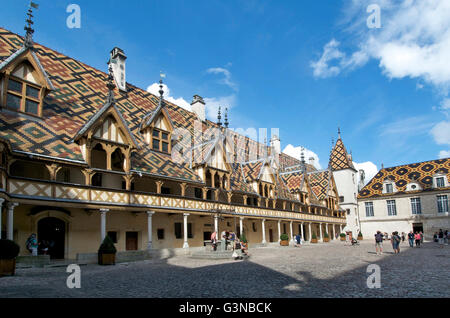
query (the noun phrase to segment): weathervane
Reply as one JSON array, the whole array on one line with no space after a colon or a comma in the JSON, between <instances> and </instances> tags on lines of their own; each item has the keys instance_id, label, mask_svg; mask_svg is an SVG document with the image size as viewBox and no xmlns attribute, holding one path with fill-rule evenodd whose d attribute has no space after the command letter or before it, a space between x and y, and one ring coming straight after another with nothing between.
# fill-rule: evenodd
<instances>
[{"instance_id":1,"label":"weathervane","mask_svg":"<svg viewBox=\"0 0 450 318\"><path fill-rule=\"evenodd\" d=\"M34 28L33 30L32 26L34 23L32 19L33 17L33 10L31 9L38 9L39 5L30 1L29 10L28 8L26 23L28 24L23 28L26 32L24 43L24 46L28 48L32 48L33 46L33 38Z\"/></svg>"}]
</instances>

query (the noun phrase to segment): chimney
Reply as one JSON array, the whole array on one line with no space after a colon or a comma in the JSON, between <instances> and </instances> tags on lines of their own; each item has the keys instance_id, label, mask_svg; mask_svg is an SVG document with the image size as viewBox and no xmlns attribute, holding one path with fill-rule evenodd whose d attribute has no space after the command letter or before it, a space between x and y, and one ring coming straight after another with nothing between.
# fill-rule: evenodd
<instances>
[{"instance_id":1,"label":"chimney","mask_svg":"<svg viewBox=\"0 0 450 318\"><path fill-rule=\"evenodd\" d=\"M308 161L309 161L309 165L314 166L315 161L314 157L310 157Z\"/></svg>"},{"instance_id":2,"label":"chimney","mask_svg":"<svg viewBox=\"0 0 450 318\"><path fill-rule=\"evenodd\" d=\"M281 144L280 139L277 135L273 135L270 141L271 148L272 148L275 154L280 154L281 152Z\"/></svg>"},{"instance_id":3,"label":"chimney","mask_svg":"<svg viewBox=\"0 0 450 318\"><path fill-rule=\"evenodd\" d=\"M126 86L126 63L125 63L127 58L123 50L117 47L115 47L111 52L110 56L110 60L107 65L111 64L113 71L114 77L116 84L120 91L125 92L127 91Z\"/></svg>"},{"instance_id":4,"label":"chimney","mask_svg":"<svg viewBox=\"0 0 450 318\"><path fill-rule=\"evenodd\" d=\"M194 95L193 100L191 104L192 110L197 116L200 120L204 121L206 120L205 105L203 98L198 95Z\"/></svg>"}]
</instances>

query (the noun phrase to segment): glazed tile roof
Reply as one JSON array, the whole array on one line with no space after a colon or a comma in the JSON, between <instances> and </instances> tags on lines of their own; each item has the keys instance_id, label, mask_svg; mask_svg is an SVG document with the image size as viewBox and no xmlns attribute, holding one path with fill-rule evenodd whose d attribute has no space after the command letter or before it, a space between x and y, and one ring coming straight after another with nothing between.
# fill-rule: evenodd
<instances>
[{"instance_id":1,"label":"glazed tile roof","mask_svg":"<svg viewBox=\"0 0 450 318\"><path fill-rule=\"evenodd\" d=\"M361 199L395 195L398 194L419 192L424 191L428 191L433 189L433 177L438 171L446 174L449 185L450 183L450 158L441 159L409 164L388 168L381 169L363 189L359 192L358 198ZM383 183L387 178L395 182L397 192L391 193L383 194ZM424 190L407 192L407 185L412 182L418 182Z\"/></svg>"},{"instance_id":2,"label":"glazed tile roof","mask_svg":"<svg viewBox=\"0 0 450 318\"><path fill-rule=\"evenodd\" d=\"M302 191L304 179L304 175L302 172L298 171L297 172L287 173L280 174L282 179L292 193L297 193Z\"/></svg>"},{"instance_id":3,"label":"glazed tile roof","mask_svg":"<svg viewBox=\"0 0 450 318\"><path fill-rule=\"evenodd\" d=\"M108 90L106 85L108 77L105 73L83 63L34 42L34 53L54 89L45 97L42 118L38 118L5 109L0 110L0 139L8 142L14 152L30 153L56 159L66 160L76 163L85 164L79 145L72 140L91 121L95 119L107 100ZM171 156L151 150L140 133L140 128L151 120L158 112L159 98L139 88L127 83L128 92L124 94L115 89L115 108L126 123L132 136L138 145L139 151L133 153L131 159L131 170L158 176L178 178L193 182L202 182L188 164L179 164L171 160ZM195 114L164 100L164 106L169 118L175 129L180 128L187 129L193 138L203 144L194 155L204 159L211 147L211 136L200 134L217 125L210 121L202 122L202 132L193 129L197 118ZM228 129L227 132L236 142L236 162L245 162L266 156L270 147ZM6 64L9 57L22 50L24 38L0 27L0 62ZM244 179L242 172L235 168L234 185L242 191L254 192ZM284 165L299 163L296 159L281 153L280 158ZM191 140L177 140L187 149L192 148Z\"/></svg>"},{"instance_id":4,"label":"glazed tile roof","mask_svg":"<svg viewBox=\"0 0 450 318\"><path fill-rule=\"evenodd\" d=\"M336 143L331 153L330 158L329 164L330 168L334 171L346 169L355 169L353 165L352 161L349 157L342 140L343 139L339 138Z\"/></svg>"},{"instance_id":5,"label":"glazed tile roof","mask_svg":"<svg viewBox=\"0 0 450 318\"><path fill-rule=\"evenodd\" d=\"M332 174L330 170L321 170L323 171L319 171L308 173L308 178L311 189L313 193L318 200L323 200L327 198L328 196L328 192L331 186L331 178Z\"/></svg>"}]
</instances>

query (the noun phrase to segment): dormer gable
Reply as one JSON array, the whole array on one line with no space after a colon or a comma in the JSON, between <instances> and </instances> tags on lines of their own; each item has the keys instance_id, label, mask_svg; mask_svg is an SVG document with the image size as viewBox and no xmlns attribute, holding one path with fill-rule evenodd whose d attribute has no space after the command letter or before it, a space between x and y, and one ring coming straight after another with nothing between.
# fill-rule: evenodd
<instances>
[{"instance_id":1,"label":"dormer gable","mask_svg":"<svg viewBox=\"0 0 450 318\"><path fill-rule=\"evenodd\" d=\"M50 91L55 90L45 71L36 55L31 48L23 47L0 64L0 106L4 108L41 117L43 110L43 101Z\"/></svg>"},{"instance_id":2,"label":"dormer gable","mask_svg":"<svg viewBox=\"0 0 450 318\"><path fill-rule=\"evenodd\" d=\"M172 145L171 138L172 140L172 134L174 130L174 126L170 117L167 110L160 104L156 110L145 117L141 125L141 133L144 137L145 141L149 144L152 150L161 152L169 154L171 153Z\"/></svg>"}]
</instances>

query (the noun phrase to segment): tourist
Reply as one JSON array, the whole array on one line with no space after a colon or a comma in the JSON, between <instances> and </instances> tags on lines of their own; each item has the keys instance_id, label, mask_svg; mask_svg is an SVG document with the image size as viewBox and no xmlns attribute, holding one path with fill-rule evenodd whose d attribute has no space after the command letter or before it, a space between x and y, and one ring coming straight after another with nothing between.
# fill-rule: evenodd
<instances>
[{"instance_id":1,"label":"tourist","mask_svg":"<svg viewBox=\"0 0 450 318\"><path fill-rule=\"evenodd\" d=\"M435 232L434 236L433 234L433 240L436 244L437 243L439 242L438 237L438 232Z\"/></svg>"},{"instance_id":2,"label":"tourist","mask_svg":"<svg viewBox=\"0 0 450 318\"><path fill-rule=\"evenodd\" d=\"M444 244L447 245L448 245L449 235L449 233L447 229L444 233Z\"/></svg>"},{"instance_id":3,"label":"tourist","mask_svg":"<svg viewBox=\"0 0 450 318\"><path fill-rule=\"evenodd\" d=\"M47 240L43 240L39 245L39 248L42 255L48 255L49 250L49 246L50 244Z\"/></svg>"},{"instance_id":4,"label":"tourist","mask_svg":"<svg viewBox=\"0 0 450 318\"><path fill-rule=\"evenodd\" d=\"M213 251L217 251L217 233L215 230L211 235L211 242L213 250Z\"/></svg>"},{"instance_id":5,"label":"tourist","mask_svg":"<svg viewBox=\"0 0 450 318\"><path fill-rule=\"evenodd\" d=\"M227 241L227 233L224 229L221 233L221 249L223 250L227 250L227 245L226 247Z\"/></svg>"},{"instance_id":6,"label":"tourist","mask_svg":"<svg viewBox=\"0 0 450 318\"><path fill-rule=\"evenodd\" d=\"M421 244L423 244L424 240L424 235L422 231L419 232L420 236Z\"/></svg>"},{"instance_id":7,"label":"tourist","mask_svg":"<svg viewBox=\"0 0 450 318\"><path fill-rule=\"evenodd\" d=\"M236 234L234 232L230 232L229 234L229 238L231 246L232 246L232 250L236 249L235 248Z\"/></svg>"},{"instance_id":8,"label":"tourist","mask_svg":"<svg viewBox=\"0 0 450 318\"><path fill-rule=\"evenodd\" d=\"M443 248L444 246L444 233L442 229L440 229L438 235L439 244L439 248Z\"/></svg>"},{"instance_id":9,"label":"tourist","mask_svg":"<svg viewBox=\"0 0 450 318\"><path fill-rule=\"evenodd\" d=\"M378 255L382 255L383 253L382 248L383 250L383 234L379 231L377 231L376 235L375 233L375 238L376 254Z\"/></svg>"},{"instance_id":10,"label":"tourist","mask_svg":"<svg viewBox=\"0 0 450 318\"><path fill-rule=\"evenodd\" d=\"M296 241L296 245L294 246L298 247L301 247L301 238L300 234L297 234L295 237Z\"/></svg>"},{"instance_id":11,"label":"tourist","mask_svg":"<svg viewBox=\"0 0 450 318\"><path fill-rule=\"evenodd\" d=\"M31 234L26 243L27 248L33 256L38 256L38 249L39 245L37 239L36 234Z\"/></svg>"},{"instance_id":12,"label":"tourist","mask_svg":"<svg viewBox=\"0 0 450 318\"><path fill-rule=\"evenodd\" d=\"M411 248L414 246L414 235L413 231L410 231L410 233L408 233L408 238L409 244Z\"/></svg>"},{"instance_id":13,"label":"tourist","mask_svg":"<svg viewBox=\"0 0 450 318\"><path fill-rule=\"evenodd\" d=\"M401 238L398 234L398 232L393 232L391 237L391 241L393 248L395 254L398 254L400 251L400 247Z\"/></svg>"},{"instance_id":14,"label":"tourist","mask_svg":"<svg viewBox=\"0 0 450 318\"><path fill-rule=\"evenodd\" d=\"M416 231L415 238L416 247L420 247L421 241L421 237L419 233L419 232Z\"/></svg>"},{"instance_id":15,"label":"tourist","mask_svg":"<svg viewBox=\"0 0 450 318\"><path fill-rule=\"evenodd\" d=\"M406 241L405 240L405 234L403 231L401 237L402 242Z\"/></svg>"}]
</instances>

